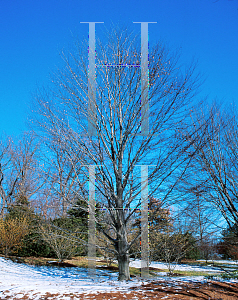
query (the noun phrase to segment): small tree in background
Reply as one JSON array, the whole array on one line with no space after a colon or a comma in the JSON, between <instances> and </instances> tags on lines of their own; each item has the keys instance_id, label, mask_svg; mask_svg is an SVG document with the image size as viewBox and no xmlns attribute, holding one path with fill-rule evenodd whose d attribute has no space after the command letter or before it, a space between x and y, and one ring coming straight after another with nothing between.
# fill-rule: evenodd
<instances>
[{"instance_id":1,"label":"small tree in background","mask_svg":"<svg viewBox=\"0 0 238 300\"><path fill-rule=\"evenodd\" d=\"M81 235L79 229L75 228L71 220L64 218L59 219L55 219L54 221L50 222L44 224L39 227L39 231L41 235L43 240L47 243L54 252L59 260L59 262L63 262L63 260L70 258L75 255L78 251L78 245L84 243L86 244Z\"/></svg>"},{"instance_id":2,"label":"small tree in background","mask_svg":"<svg viewBox=\"0 0 238 300\"><path fill-rule=\"evenodd\" d=\"M192 240L191 242L191 236L189 232L185 233L175 232L171 229L170 229L163 233L158 233L156 237L157 239L157 247L158 251L155 253L158 254L158 259L160 259L164 260L168 268L169 272L170 276L171 275L176 267L178 262L183 258L187 256L185 255L194 248L194 244Z\"/></svg>"},{"instance_id":3,"label":"small tree in background","mask_svg":"<svg viewBox=\"0 0 238 300\"><path fill-rule=\"evenodd\" d=\"M158 239L160 239L161 233L167 231L172 225L171 221L171 217L169 209L163 208L161 201L153 197L150 197L148 205L149 214L148 218L149 222L149 239L150 257L150 261L153 260L161 259L161 256L158 254L160 250L158 248ZM141 226L141 222L140 218L141 214L139 208L136 213L135 221L132 225L132 234L131 239L137 236ZM139 258L140 256L140 241L138 238L133 245L130 252L131 256Z\"/></svg>"},{"instance_id":4,"label":"small tree in background","mask_svg":"<svg viewBox=\"0 0 238 300\"><path fill-rule=\"evenodd\" d=\"M116 254L112 243L110 240L106 239L104 235L99 231L97 231L97 252L98 254L103 256L107 264L107 266L111 266L112 262L117 259Z\"/></svg>"},{"instance_id":5,"label":"small tree in background","mask_svg":"<svg viewBox=\"0 0 238 300\"><path fill-rule=\"evenodd\" d=\"M150 259L152 260L157 259L161 256L157 253L161 250L159 249L158 248L158 242L160 239L161 234L164 232L169 232L172 227L172 222L171 215L169 209L163 208L162 207L162 203L157 199L152 197L149 202L149 233L150 255Z\"/></svg>"},{"instance_id":6,"label":"small tree in background","mask_svg":"<svg viewBox=\"0 0 238 300\"><path fill-rule=\"evenodd\" d=\"M60 218L56 218L52 221L46 222L41 223L39 232L43 240L53 251L61 263L65 259L70 258L76 254L79 255L86 255L86 248L88 236L88 208L86 203L79 199L78 199L67 212L66 216Z\"/></svg>"},{"instance_id":7,"label":"small tree in background","mask_svg":"<svg viewBox=\"0 0 238 300\"><path fill-rule=\"evenodd\" d=\"M0 221L0 247L2 251L5 256L6 257L15 252L22 246L23 238L28 234L29 230L29 226L26 218L22 217L23 218L4 218L6 219L1 218Z\"/></svg>"},{"instance_id":8,"label":"small tree in background","mask_svg":"<svg viewBox=\"0 0 238 300\"><path fill-rule=\"evenodd\" d=\"M87 249L86 245L88 240L88 207L87 203L86 203L80 199L78 199L74 205L67 211L67 217L65 218L57 219L53 221L59 225L57 226L62 226L58 223L62 221L65 225L63 223L63 228L67 228L73 232L75 231L77 237L78 237L82 240L78 241L77 252L78 255L86 255Z\"/></svg>"}]
</instances>

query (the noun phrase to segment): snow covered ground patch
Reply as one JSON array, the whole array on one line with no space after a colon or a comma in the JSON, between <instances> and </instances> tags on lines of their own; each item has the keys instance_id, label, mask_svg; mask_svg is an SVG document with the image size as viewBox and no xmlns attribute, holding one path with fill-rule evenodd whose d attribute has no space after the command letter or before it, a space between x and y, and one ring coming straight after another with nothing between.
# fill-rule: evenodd
<instances>
[{"instance_id":1,"label":"snow covered ground patch","mask_svg":"<svg viewBox=\"0 0 238 300\"><path fill-rule=\"evenodd\" d=\"M221 272L221 269L219 268L214 267L210 266L199 266L183 264L178 264L175 266L174 264L174 270L177 271L189 271L204 272L213 273L217 273ZM156 268L159 269L168 269L168 267L166 263L162 262L151 262L150 267ZM131 262L130 265L131 267L140 268L141 266L141 262L139 259Z\"/></svg>"},{"instance_id":2,"label":"snow covered ground patch","mask_svg":"<svg viewBox=\"0 0 238 300\"><path fill-rule=\"evenodd\" d=\"M208 261L204 260L198 260L198 262L206 262L210 263L225 264L238 265L238 261L228 260L206 260Z\"/></svg>"},{"instance_id":3,"label":"snow covered ground patch","mask_svg":"<svg viewBox=\"0 0 238 300\"><path fill-rule=\"evenodd\" d=\"M87 269L78 267L72 268L63 268L51 266L33 266L12 262L11 260L0 257L0 293L11 298L26 295L31 299L42 299L42 295L46 295L48 293L61 295L59 299L70 299L70 296L64 296L62 295L79 294L84 294L84 299L86 299L86 295L103 292L120 292L118 291L129 293L131 292L131 287L135 287L139 292L142 285L158 279L172 285L176 282L200 282L204 281L204 276L199 276L193 277L189 276L173 277L171 278L160 272L158 277L154 277L143 281L137 278L135 278L128 282L118 282L117 279L118 274L117 273L106 270L97 269L95 272L96 276L90 277ZM179 264L176 269L177 270L197 271L214 272L218 273L220 269L212 267L191 266L183 264ZM152 262L150 266L154 268L163 269L167 269L166 263L158 262ZM134 260L129 265L137 268L141 267L141 260Z\"/></svg>"},{"instance_id":4,"label":"snow covered ground patch","mask_svg":"<svg viewBox=\"0 0 238 300\"><path fill-rule=\"evenodd\" d=\"M140 285L140 281L122 282L117 282L117 273L112 273L105 270L96 270L96 277L89 277L88 274L87 269L81 268L69 268L45 267L27 266L29 265L15 263L10 260L0 257L0 293L8 291L6 295L13 295L23 293L27 293L31 296L35 293L39 294L52 293L58 293L62 294L69 293L91 293L103 291L105 292L116 291L127 291L132 286L136 286Z\"/></svg>"}]
</instances>

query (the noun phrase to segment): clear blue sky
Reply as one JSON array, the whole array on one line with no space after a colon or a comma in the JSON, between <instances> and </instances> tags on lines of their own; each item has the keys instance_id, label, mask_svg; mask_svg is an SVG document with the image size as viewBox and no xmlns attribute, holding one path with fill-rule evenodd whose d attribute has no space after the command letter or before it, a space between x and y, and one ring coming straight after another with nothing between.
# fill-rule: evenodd
<instances>
[{"instance_id":1,"label":"clear blue sky","mask_svg":"<svg viewBox=\"0 0 238 300\"><path fill-rule=\"evenodd\" d=\"M238 0L117 0L0 0L0 136L2 132L8 135L17 135L26 129L25 123L29 110L28 106L32 98L31 93L35 91L37 86L47 85L49 78L49 73L62 63L59 53L62 48L67 48L72 44L73 36L88 37L88 25L79 23L85 21L103 21L106 27L113 23L123 22L140 33L140 24L132 24L133 21L154 21L158 23L149 25L150 41L162 40L166 42L173 48L181 48L185 62L191 60L194 56L198 61L198 69L207 79L203 87L203 95L208 94L211 99L216 98L229 102L238 102Z\"/></svg>"}]
</instances>

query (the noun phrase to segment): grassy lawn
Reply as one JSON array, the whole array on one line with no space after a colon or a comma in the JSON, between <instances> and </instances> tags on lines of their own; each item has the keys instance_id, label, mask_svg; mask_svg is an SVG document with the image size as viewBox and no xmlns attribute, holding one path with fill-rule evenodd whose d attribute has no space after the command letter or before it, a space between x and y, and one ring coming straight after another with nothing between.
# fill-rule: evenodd
<instances>
[{"instance_id":1,"label":"grassy lawn","mask_svg":"<svg viewBox=\"0 0 238 300\"><path fill-rule=\"evenodd\" d=\"M180 274L182 276L204 276L211 275L211 274L215 276L219 274L219 273L204 272L202 271L185 271L175 270L176 275L177 274Z\"/></svg>"}]
</instances>

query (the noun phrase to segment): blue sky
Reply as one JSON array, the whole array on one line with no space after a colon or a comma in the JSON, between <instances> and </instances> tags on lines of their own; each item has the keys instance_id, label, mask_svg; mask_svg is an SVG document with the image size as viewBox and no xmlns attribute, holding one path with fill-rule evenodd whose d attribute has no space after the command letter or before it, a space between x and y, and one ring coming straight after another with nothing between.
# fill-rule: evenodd
<instances>
[{"instance_id":1,"label":"blue sky","mask_svg":"<svg viewBox=\"0 0 238 300\"><path fill-rule=\"evenodd\" d=\"M27 129L25 123L34 91L39 87L46 85L49 81L49 75L56 67L61 65L60 50L69 48L73 41L75 36L88 37L88 25L79 23L87 21L103 21L106 27L113 23L123 22L140 33L140 25L131 22L146 21L152 21L158 23L149 25L150 42L161 40L167 43L171 49L180 48L182 53L182 58L185 63L194 58L198 60L198 71L202 73L206 79L202 89L202 95L208 95L211 100L216 98L222 101L238 103L238 0L117 0L15 0L0 0L0 133L16 136Z\"/></svg>"}]
</instances>

